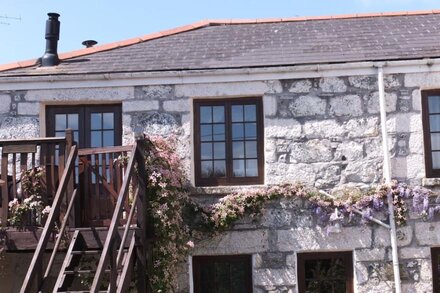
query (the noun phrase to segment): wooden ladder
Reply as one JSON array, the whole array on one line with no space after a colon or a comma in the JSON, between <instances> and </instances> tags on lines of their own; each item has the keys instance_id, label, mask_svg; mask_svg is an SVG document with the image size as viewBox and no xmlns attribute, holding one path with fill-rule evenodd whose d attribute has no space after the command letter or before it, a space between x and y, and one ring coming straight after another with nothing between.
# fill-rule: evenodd
<instances>
[{"instance_id":1,"label":"wooden ladder","mask_svg":"<svg viewBox=\"0 0 440 293\"><path fill-rule=\"evenodd\" d=\"M20 293L37 292L128 292L136 264L137 279L136 286L137 292L147 292L148 279L146 258L147 252L146 231L146 177L143 140L138 140L132 147L131 154L126 167L110 224L106 232L105 241L100 241L95 245L91 245L89 240L86 241L85 232L94 230L92 228L75 229L62 265L55 283L50 277L52 268L62 239L61 234L70 233L66 229L70 213L76 198L76 188L72 195L67 195L69 200L68 208L64 215L53 250L44 275L40 275L43 265L43 254L46 249L49 237L54 231L56 218L59 217L62 198L66 193L66 188L69 178L73 178L74 163L77 156L76 145L71 148L61 181L55 196L51 210L21 289ZM92 268L82 269L81 262L86 257L92 257L95 261ZM128 218L122 219L123 211L130 193L132 203L129 212ZM91 283L89 287L79 285L78 275L90 277ZM105 281L108 281L108 285L104 285Z\"/></svg>"}]
</instances>

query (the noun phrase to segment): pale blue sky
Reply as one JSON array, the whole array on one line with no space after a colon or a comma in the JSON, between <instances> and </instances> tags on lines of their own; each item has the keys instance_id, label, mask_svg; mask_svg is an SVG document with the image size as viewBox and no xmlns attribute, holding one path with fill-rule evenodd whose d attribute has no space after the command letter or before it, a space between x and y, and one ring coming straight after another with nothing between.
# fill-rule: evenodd
<instances>
[{"instance_id":1,"label":"pale blue sky","mask_svg":"<svg viewBox=\"0 0 440 293\"><path fill-rule=\"evenodd\" d=\"M207 19L285 17L327 15L370 12L404 11L413 10L440 9L440 0L220 0L122 0L0 0L0 18L0 22L9 24L0 24L0 64L39 57L43 54L45 45L44 34L47 12L56 12L61 14L61 36L59 46L59 51L64 52L82 48L81 41L88 39L95 39L101 44L122 40ZM1 17L6 15L12 17L21 17L21 21L5 19Z\"/></svg>"}]
</instances>

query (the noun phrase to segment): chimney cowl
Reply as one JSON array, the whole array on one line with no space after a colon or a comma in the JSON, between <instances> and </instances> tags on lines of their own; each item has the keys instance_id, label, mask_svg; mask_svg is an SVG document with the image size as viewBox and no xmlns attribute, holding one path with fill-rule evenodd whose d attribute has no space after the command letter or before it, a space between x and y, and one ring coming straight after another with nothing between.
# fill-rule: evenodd
<instances>
[{"instance_id":1,"label":"chimney cowl","mask_svg":"<svg viewBox=\"0 0 440 293\"><path fill-rule=\"evenodd\" d=\"M98 42L94 40L86 40L82 42L82 46L83 44L86 48L90 48L97 44Z\"/></svg>"},{"instance_id":2,"label":"chimney cowl","mask_svg":"<svg viewBox=\"0 0 440 293\"><path fill-rule=\"evenodd\" d=\"M56 13L48 13L49 17L46 22L46 30L45 34L46 44L46 49L44 54L41 59L41 66L46 67L58 65L60 62L57 50L60 31L60 23L58 19L60 15Z\"/></svg>"}]
</instances>

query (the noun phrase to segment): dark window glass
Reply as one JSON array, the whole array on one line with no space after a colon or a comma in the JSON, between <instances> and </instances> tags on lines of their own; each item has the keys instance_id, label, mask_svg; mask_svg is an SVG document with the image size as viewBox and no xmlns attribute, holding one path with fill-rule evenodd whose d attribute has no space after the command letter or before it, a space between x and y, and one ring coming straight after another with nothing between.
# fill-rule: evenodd
<instances>
[{"instance_id":1,"label":"dark window glass","mask_svg":"<svg viewBox=\"0 0 440 293\"><path fill-rule=\"evenodd\" d=\"M250 184L256 184L263 183L263 119L261 98L247 98L245 99L210 100L198 100L194 101L195 117L195 146L196 168L196 185L202 186L217 185Z\"/></svg>"},{"instance_id":2,"label":"dark window glass","mask_svg":"<svg viewBox=\"0 0 440 293\"><path fill-rule=\"evenodd\" d=\"M425 165L426 177L430 178L435 177L440 177L440 91L424 91L422 94L422 110L424 134L425 160Z\"/></svg>"},{"instance_id":3,"label":"dark window glass","mask_svg":"<svg viewBox=\"0 0 440 293\"><path fill-rule=\"evenodd\" d=\"M440 292L440 247L435 247L437 248L431 248L432 271L433 281L433 286L434 292Z\"/></svg>"},{"instance_id":4,"label":"dark window glass","mask_svg":"<svg viewBox=\"0 0 440 293\"><path fill-rule=\"evenodd\" d=\"M353 292L353 287L352 252L332 252L330 253L302 253L298 254L298 276L299 282L298 287L300 293L318 293L322 292L341 293L349 293Z\"/></svg>"},{"instance_id":5,"label":"dark window glass","mask_svg":"<svg viewBox=\"0 0 440 293\"><path fill-rule=\"evenodd\" d=\"M193 257L194 293L248 293L252 292L251 261L251 256L241 256L198 256Z\"/></svg>"}]
</instances>

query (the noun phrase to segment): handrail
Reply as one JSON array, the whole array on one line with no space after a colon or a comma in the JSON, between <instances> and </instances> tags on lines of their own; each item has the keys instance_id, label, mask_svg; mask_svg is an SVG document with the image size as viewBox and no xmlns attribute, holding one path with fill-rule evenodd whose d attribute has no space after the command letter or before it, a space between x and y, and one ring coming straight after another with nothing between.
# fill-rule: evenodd
<instances>
[{"instance_id":1,"label":"handrail","mask_svg":"<svg viewBox=\"0 0 440 293\"><path fill-rule=\"evenodd\" d=\"M23 144L36 143L34 144L49 143L57 143L64 142L66 138L62 137L42 137L44 138L40 138L20 139L1 139L0 142L0 147L6 144L15 144L13 145Z\"/></svg>"},{"instance_id":2,"label":"handrail","mask_svg":"<svg viewBox=\"0 0 440 293\"><path fill-rule=\"evenodd\" d=\"M65 193L68 187L69 180L72 175L74 169L75 161L77 154L77 149L76 145L73 145L70 150L69 154L62 177L53 202L51 210L46 221L45 225L35 252L20 291L20 293L26 293L31 292L31 288L33 283L34 278L37 272L37 265L42 263L42 258L55 223L55 221L59 214L59 210L62 202L62 197ZM37 280L37 286L40 287L41 285L42 279Z\"/></svg>"},{"instance_id":3,"label":"handrail","mask_svg":"<svg viewBox=\"0 0 440 293\"><path fill-rule=\"evenodd\" d=\"M132 150L132 145L128 145L126 146L115 146L96 148L83 148L78 150L78 155L80 156L98 154L102 154L111 153L128 151Z\"/></svg>"},{"instance_id":4,"label":"handrail","mask_svg":"<svg viewBox=\"0 0 440 293\"><path fill-rule=\"evenodd\" d=\"M123 184L120 190L110 225L101 256L99 261L94 279L91 287L90 292L97 293L99 290L103 275L104 272L109 260L109 255L112 250L115 236L117 231L117 227L119 222L119 219L122 213L122 208L127 197L129 188L129 183L131 178L134 171L135 161L137 146L137 142L135 142L132 147L132 156L131 156L127 166L127 171L124 176Z\"/></svg>"}]
</instances>

